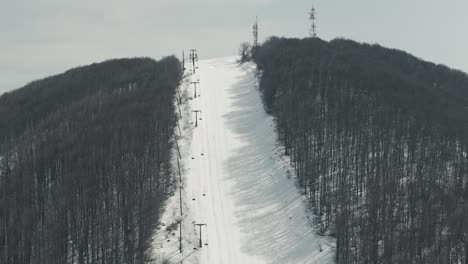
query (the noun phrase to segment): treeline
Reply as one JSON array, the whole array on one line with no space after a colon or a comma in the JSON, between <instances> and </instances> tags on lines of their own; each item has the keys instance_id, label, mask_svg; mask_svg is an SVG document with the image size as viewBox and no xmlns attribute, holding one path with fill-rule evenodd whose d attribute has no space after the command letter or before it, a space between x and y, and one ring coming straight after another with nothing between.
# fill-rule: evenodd
<instances>
[{"instance_id":1,"label":"treeline","mask_svg":"<svg viewBox=\"0 0 468 264\"><path fill-rule=\"evenodd\" d=\"M180 62L174 57L168 57L158 61L147 59L119 59L70 70L63 74L37 81L0 97L0 263L145 263L149 258L146 253L154 227L157 223L160 206L172 181L169 163L170 159L171 139L175 122L173 98L181 76Z\"/></svg>"},{"instance_id":2,"label":"treeline","mask_svg":"<svg viewBox=\"0 0 468 264\"><path fill-rule=\"evenodd\" d=\"M468 89L468 77L465 73L423 61L401 51L340 39L327 42L317 39L287 39L271 38L252 55L261 72L260 87L267 110L276 117L279 137L294 165L300 185L315 212L319 232L336 237L336 263L468 263Z\"/></svg>"}]
</instances>

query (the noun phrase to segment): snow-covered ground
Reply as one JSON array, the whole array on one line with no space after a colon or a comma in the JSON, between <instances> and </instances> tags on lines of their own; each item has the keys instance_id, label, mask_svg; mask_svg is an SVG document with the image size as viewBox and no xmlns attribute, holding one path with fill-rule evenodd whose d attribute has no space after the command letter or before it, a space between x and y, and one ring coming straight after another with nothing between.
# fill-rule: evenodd
<instances>
[{"instance_id":1,"label":"snow-covered ground","mask_svg":"<svg viewBox=\"0 0 468 264\"><path fill-rule=\"evenodd\" d=\"M182 158L180 162L182 175L182 217L180 213L179 195L178 190L169 200L153 243L153 255L157 263L166 260L170 263L234 264L275 263L333 263L333 239L317 235L312 226L311 214L306 207L305 197L301 195L295 184L293 170L276 139L274 119L265 113L257 86L256 70L253 64L238 65L235 57L224 58L200 61L196 74L190 75L181 86L181 93L185 100L181 107L183 117L179 122L182 132L178 140ZM177 223L182 218L182 238L183 252L179 253L179 231ZM193 224L207 224L202 229L202 248L199 247L199 228ZM193 98L193 86L190 82L199 80L201 84L197 88L197 97ZM195 127L193 110L201 110L197 127ZM170 232L165 229L171 225L176 228ZM177 171L177 163L175 159L174 163Z\"/></svg>"}]
</instances>

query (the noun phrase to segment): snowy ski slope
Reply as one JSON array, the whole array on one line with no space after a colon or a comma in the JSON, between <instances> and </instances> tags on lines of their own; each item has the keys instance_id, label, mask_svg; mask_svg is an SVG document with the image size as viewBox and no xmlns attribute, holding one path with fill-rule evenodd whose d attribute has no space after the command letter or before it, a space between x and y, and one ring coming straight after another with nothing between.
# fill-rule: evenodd
<instances>
[{"instance_id":1,"label":"snowy ski slope","mask_svg":"<svg viewBox=\"0 0 468 264\"><path fill-rule=\"evenodd\" d=\"M274 120L265 113L257 87L256 67L250 63L239 65L234 57L200 61L196 72L185 79L180 89L183 103L181 107L182 118L179 122L182 134L177 139L181 154L180 164L182 179L180 184L182 197L182 216L180 210L179 189L170 197L158 231L153 243L153 255L157 264L165 259L169 263L235 264L276 263L333 263L333 239L317 235L312 226L311 214L306 207L305 201L295 184L293 170L276 139ZM182 219L182 253L179 252L179 231L177 223ZM193 224L207 224L202 229L202 248L199 247L199 227ZM189 82L200 80L200 84L197 88L197 97L194 99L194 85ZM195 127L195 114L192 110L201 110ZM169 232L165 229L171 224L177 228ZM177 172L177 163L175 159L174 164Z\"/></svg>"}]
</instances>

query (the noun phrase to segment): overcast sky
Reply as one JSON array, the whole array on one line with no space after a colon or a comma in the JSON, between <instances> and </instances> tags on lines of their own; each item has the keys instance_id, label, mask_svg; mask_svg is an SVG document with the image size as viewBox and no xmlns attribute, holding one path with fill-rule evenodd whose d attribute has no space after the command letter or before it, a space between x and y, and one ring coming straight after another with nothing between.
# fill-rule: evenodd
<instances>
[{"instance_id":1,"label":"overcast sky","mask_svg":"<svg viewBox=\"0 0 468 264\"><path fill-rule=\"evenodd\" d=\"M317 9L319 37L328 40L338 37L350 38L361 42L378 43L385 46L405 50L421 58L468 72L468 0L317 0L313 1L297 0L108 0L13 0L0 0L0 93L20 87L33 80L62 72L70 68L112 58L148 56L158 59L163 56L173 54L180 55L183 49L197 48L201 58L206 58L232 55L242 41L252 39L251 29L255 16L259 16L260 40L272 35L292 37L306 37L309 32L308 13L313 3Z\"/></svg>"}]
</instances>

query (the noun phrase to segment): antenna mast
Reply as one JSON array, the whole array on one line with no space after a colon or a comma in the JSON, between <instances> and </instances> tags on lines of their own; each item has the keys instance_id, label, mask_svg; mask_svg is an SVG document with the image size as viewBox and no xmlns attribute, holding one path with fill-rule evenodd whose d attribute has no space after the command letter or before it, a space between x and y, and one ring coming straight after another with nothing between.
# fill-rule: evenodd
<instances>
[{"instance_id":1,"label":"antenna mast","mask_svg":"<svg viewBox=\"0 0 468 264\"><path fill-rule=\"evenodd\" d=\"M310 19L312 24L311 27L311 31L310 33L313 38L316 38L317 36L316 18L316 10L314 6L313 6L310 12Z\"/></svg>"}]
</instances>

